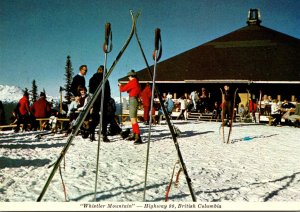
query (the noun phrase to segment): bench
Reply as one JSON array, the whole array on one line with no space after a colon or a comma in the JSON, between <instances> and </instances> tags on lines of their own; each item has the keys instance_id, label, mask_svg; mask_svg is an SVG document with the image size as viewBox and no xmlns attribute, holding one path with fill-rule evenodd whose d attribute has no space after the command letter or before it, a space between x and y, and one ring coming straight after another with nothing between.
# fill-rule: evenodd
<instances>
[{"instance_id":1,"label":"bench","mask_svg":"<svg viewBox=\"0 0 300 212\"><path fill-rule=\"evenodd\" d=\"M45 125L49 122L50 118L37 118L36 121L39 121L40 130L42 130L47 126ZM63 124L64 122L68 122L71 120L68 118L57 118L57 123L59 123L61 131L63 128ZM57 124L56 127L57 129Z\"/></svg>"},{"instance_id":2,"label":"bench","mask_svg":"<svg viewBox=\"0 0 300 212\"><path fill-rule=\"evenodd\" d=\"M17 126L16 124L13 124L9 125L0 125L0 131L2 131L4 129L13 128Z\"/></svg>"}]
</instances>

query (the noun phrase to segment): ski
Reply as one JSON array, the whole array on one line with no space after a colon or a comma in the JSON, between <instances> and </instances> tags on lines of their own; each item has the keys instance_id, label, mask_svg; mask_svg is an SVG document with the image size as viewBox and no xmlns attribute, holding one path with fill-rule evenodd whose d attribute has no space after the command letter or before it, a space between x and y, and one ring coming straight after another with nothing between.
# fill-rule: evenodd
<instances>
[{"instance_id":1,"label":"ski","mask_svg":"<svg viewBox=\"0 0 300 212\"><path fill-rule=\"evenodd\" d=\"M35 137L36 138L40 139L44 136L49 135L54 135L55 133L50 131L49 132L45 132L37 134Z\"/></svg>"},{"instance_id":2,"label":"ski","mask_svg":"<svg viewBox=\"0 0 300 212\"><path fill-rule=\"evenodd\" d=\"M177 139L177 135L168 115L165 115L166 121L167 123L174 142L175 147L177 151L178 157L180 161L181 166L185 175L186 179L192 198L193 202L196 202L196 197L193 190L191 180L189 176L181 153ZM147 60L143 49L137 33L136 26L134 26L135 28L134 33L140 49L149 74L151 79L153 79L153 75ZM159 91L157 87L155 87L155 92L158 97L160 104L164 114L168 114L163 102L162 98Z\"/></svg>"},{"instance_id":3,"label":"ski","mask_svg":"<svg viewBox=\"0 0 300 212\"><path fill-rule=\"evenodd\" d=\"M232 111L230 125L227 141L226 143L228 144L229 142L232 130L233 121L234 119L234 113L235 109L236 99L238 88L235 90L234 96L234 100L233 102Z\"/></svg>"},{"instance_id":4,"label":"ski","mask_svg":"<svg viewBox=\"0 0 300 212\"><path fill-rule=\"evenodd\" d=\"M222 99L222 116L221 114L222 124L221 122L222 133L223 143L225 143L225 139L224 128L225 123L224 122L224 108L225 98L224 93L222 89L223 88L220 88Z\"/></svg>"},{"instance_id":5,"label":"ski","mask_svg":"<svg viewBox=\"0 0 300 212\"><path fill-rule=\"evenodd\" d=\"M262 96L262 92L260 89L260 91L259 94L260 92L259 99L258 113L258 123L260 123L261 109Z\"/></svg>"},{"instance_id":6,"label":"ski","mask_svg":"<svg viewBox=\"0 0 300 212\"><path fill-rule=\"evenodd\" d=\"M60 164L71 144L76 135L80 129L80 128L89 112L100 93L102 89L102 84L106 83L107 80L110 75L119 61L124 52L129 44L131 40L135 30L135 24L136 20L134 17L133 12L131 9L130 12L132 20L132 24L130 34L116 58L109 70L105 76L104 80L98 85L98 87L88 103L85 106L75 121L71 135L69 137L65 146L61 152L54 166L52 171L49 176L43 189L37 200L39 202L41 201L46 191Z\"/></svg>"}]
</instances>

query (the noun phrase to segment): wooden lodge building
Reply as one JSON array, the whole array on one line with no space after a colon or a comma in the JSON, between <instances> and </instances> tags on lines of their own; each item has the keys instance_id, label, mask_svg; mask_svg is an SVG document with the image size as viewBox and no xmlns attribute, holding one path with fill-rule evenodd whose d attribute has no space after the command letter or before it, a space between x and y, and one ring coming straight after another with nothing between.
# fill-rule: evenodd
<instances>
[{"instance_id":1,"label":"wooden lodge building","mask_svg":"<svg viewBox=\"0 0 300 212\"><path fill-rule=\"evenodd\" d=\"M248 15L247 26L243 27L223 36L158 63L156 75L156 84L161 94L171 92L175 99L186 93L190 94L194 89L201 93L201 88L205 87L213 101L221 101L221 95L220 90L225 83L230 85L231 89L239 88L239 93L247 93L247 89L257 100L259 96L260 89L263 94L274 98L286 98L295 102L295 97L300 99L300 39L284 34L261 25L260 11L256 9L250 9ZM143 84L147 82L153 82L146 68L137 72L137 74L143 89ZM125 77L120 79L121 83L127 83L129 78Z\"/></svg>"}]
</instances>

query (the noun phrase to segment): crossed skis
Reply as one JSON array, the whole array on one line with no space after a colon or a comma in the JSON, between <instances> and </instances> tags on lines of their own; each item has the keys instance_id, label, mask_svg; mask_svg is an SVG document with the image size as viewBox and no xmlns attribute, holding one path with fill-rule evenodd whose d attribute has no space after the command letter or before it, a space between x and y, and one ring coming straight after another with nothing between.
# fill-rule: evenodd
<instances>
[{"instance_id":1,"label":"crossed skis","mask_svg":"<svg viewBox=\"0 0 300 212\"><path fill-rule=\"evenodd\" d=\"M220 88L222 96L222 116L221 114L222 120L222 125L221 123L222 133L223 143L227 143L228 144L229 142L232 130L232 124L233 126L235 107L236 103L236 99L238 88L235 90L234 94L234 98L232 107L231 116L231 120L227 120L227 122L229 121L229 127L228 136L226 142L225 141L225 128L224 130L225 124L225 115L224 111L225 103L225 95L222 89Z\"/></svg>"},{"instance_id":2,"label":"crossed skis","mask_svg":"<svg viewBox=\"0 0 300 212\"><path fill-rule=\"evenodd\" d=\"M54 165L53 169L49 176L45 185L40 195L37 200L38 202L41 201L49 185L57 170L60 166L60 164L64 157L73 140L77 134L87 115L89 110L91 109L94 103L98 97L105 83L123 54L131 40L134 32L141 51L149 72L149 74L155 82L155 77L153 77L140 42L137 34L136 27L136 21L140 13L138 13L135 17L132 10L130 12L132 20L132 24L130 33L128 38L116 58L111 67L99 85L94 94L89 101L85 106L83 110L79 115L75 122L72 132L67 141L66 145L61 152L57 160ZM193 200L195 203L196 199L191 183L191 180L188 175L179 147L177 139L177 135L175 131L174 126L171 122L169 117L166 115L166 121L168 125L176 148L181 167L186 177L187 183ZM159 60L161 53L161 45L160 34L157 30L156 34L155 45L155 50L153 56L155 63ZM164 113L167 114L166 108L164 106L162 98L157 88L153 84L153 88L159 98L160 103ZM145 179L144 198L144 202L145 200L146 180ZM106 36L106 40L105 44L108 44L108 39L107 41L108 36ZM148 143L148 147L147 151L149 151L149 140ZM98 145L98 150L100 147L98 143ZM99 150L98 153L99 156ZM98 161L98 155L97 158Z\"/></svg>"}]
</instances>

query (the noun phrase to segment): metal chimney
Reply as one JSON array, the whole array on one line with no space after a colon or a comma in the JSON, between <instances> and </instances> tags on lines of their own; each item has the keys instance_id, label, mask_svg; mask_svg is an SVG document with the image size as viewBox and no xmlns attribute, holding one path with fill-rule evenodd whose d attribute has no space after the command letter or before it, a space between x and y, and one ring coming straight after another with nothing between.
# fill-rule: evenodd
<instances>
[{"instance_id":1,"label":"metal chimney","mask_svg":"<svg viewBox=\"0 0 300 212\"><path fill-rule=\"evenodd\" d=\"M258 9L250 9L248 12L248 17L247 24L250 25L260 25L261 21L261 17L260 12Z\"/></svg>"}]
</instances>

